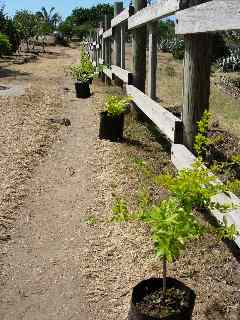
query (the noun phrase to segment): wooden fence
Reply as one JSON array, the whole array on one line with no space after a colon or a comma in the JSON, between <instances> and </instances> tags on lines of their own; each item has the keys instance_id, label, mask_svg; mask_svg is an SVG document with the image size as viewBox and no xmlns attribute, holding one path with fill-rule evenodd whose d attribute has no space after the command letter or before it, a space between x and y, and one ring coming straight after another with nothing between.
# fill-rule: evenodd
<instances>
[{"instance_id":1,"label":"wooden fence","mask_svg":"<svg viewBox=\"0 0 240 320\"><path fill-rule=\"evenodd\" d=\"M127 94L131 96L135 105L153 122L172 144L172 161L177 169L190 167L194 160L194 155L188 150L192 150L194 140L197 130L197 123L201 118L203 113L209 106L211 55L211 32L240 29L240 0L161 0L153 5L147 5L147 0L133 0L133 6L123 9L123 2L115 2L114 7L114 18L110 21L108 16L97 31L95 39L88 39L88 51L95 65L104 64L103 70L107 82L114 80L125 85ZM157 20L173 15L175 13L175 28L176 34L184 36L185 46L183 96L183 114L181 121L156 102L157 36ZM125 69L125 48L128 32L132 33L132 49L133 73ZM230 224L234 223L240 232L240 209L234 209L227 215L227 219ZM221 202L233 203L239 205L240 200L234 195L219 194L215 199ZM212 213L219 221L223 222L223 215L216 210ZM148 76L146 80L146 54L148 54ZM240 235L234 241L240 248ZM112 39L114 46L114 57L112 62ZM147 80L147 91L145 94L145 84Z\"/></svg>"}]
</instances>

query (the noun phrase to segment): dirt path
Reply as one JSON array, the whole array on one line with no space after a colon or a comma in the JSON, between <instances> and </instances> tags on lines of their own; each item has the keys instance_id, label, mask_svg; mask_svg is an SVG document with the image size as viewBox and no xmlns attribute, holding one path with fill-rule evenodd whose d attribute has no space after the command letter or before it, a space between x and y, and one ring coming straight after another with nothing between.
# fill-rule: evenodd
<instances>
[{"instance_id":1,"label":"dirt path","mask_svg":"<svg viewBox=\"0 0 240 320\"><path fill-rule=\"evenodd\" d=\"M64 100L65 116L71 120L72 126L62 130L61 141L55 144L47 157L40 165L36 171L33 178L28 186L30 193L21 210L19 223L9 244L11 248L4 262L10 272L8 279L1 289L0 298L0 320L34 319L87 319L87 316L81 313L81 275L79 271L80 260L83 254L85 225L82 214L94 201L95 197L94 186L91 182L94 171L91 162L93 158L94 146L96 139L96 129L93 124L94 113L90 109L92 100L80 101L74 98L74 94L70 92L65 94ZM41 68L41 76L47 75L49 65L45 64L45 70ZM61 90L70 84L62 81ZM77 58L75 51L71 59Z\"/></svg>"}]
</instances>

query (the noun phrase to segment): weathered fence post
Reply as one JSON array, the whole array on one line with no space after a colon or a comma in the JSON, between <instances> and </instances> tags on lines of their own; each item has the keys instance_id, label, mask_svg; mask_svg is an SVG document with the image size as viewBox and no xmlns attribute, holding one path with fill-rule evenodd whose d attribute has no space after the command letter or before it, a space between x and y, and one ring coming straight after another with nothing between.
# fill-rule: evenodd
<instances>
[{"instance_id":1,"label":"weathered fence post","mask_svg":"<svg viewBox=\"0 0 240 320\"><path fill-rule=\"evenodd\" d=\"M157 30L158 22L152 22L154 23L149 23L148 27L149 35L149 43L148 64L148 95L151 99L155 100L156 98L156 80L157 60Z\"/></svg>"},{"instance_id":2,"label":"weathered fence post","mask_svg":"<svg viewBox=\"0 0 240 320\"><path fill-rule=\"evenodd\" d=\"M145 92L146 69L146 25L140 27L133 30L133 38L132 42L133 52L133 83L137 88L143 92ZM135 0L133 1L134 11L135 13L143 8L147 6L147 0Z\"/></svg>"},{"instance_id":3,"label":"weathered fence post","mask_svg":"<svg viewBox=\"0 0 240 320\"><path fill-rule=\"evenodd\" d=\"M121 68L124 69L125 69L125 50L126 34L126 30L127 26L126 23L122 23L120 27L121 29Z\"/></svg>"},{"instance_id":4,"label":"weathered fence post","mask_svg":"<svg viewBox=\"0 0 240 320\"><path fill-rule=\"evenodd\" d=\"M105 44L105 57L104 64L106 64L109 68L111 65L111 53L112 55L111 49L112 51L111 44L111 38L109 37L107 38L106 38L104 42ZM111 20L109 15L105 15L104 19L105 21L105 31L109 29L111 26ZM105 77L105 84L111 85L111 80L106 76Z\"/></svg>"},{"instance_id":5,"label":"weathered fence post","mask_svg":"<svg viewBox=\"0 0 240 320\"><path fill-rule=\"evenodd\" d=\"M118 66L121 66L121 31L118 25L114 29L114 41L115 59L114 64ZM123 9L123 2L115 2L114 5L114 17L118 15Z\"/></svg>"},{"instance_id":6,"label":"weathered fence post","mask_svg":"<svg viewBox=\"0 0 240 320\"><path fill-rule=\"evenodd\" d=\"M121 28L120 26L116 26L113 31L114 39L114 51L115 59L114 64L117 66L121 67ZM114 5L114 17L118 15L123 9L123 2L115 2ZM123 83L117 79L114 80L116 81L114 81L116 85L120 85Z\"/></svg>"},{"instance_id":7,"label":"weathered fence post","mask_svg":"<svg viewBox=\"0 0 240 320\"><path fill-rule=\"evenodd\" d=\"M207 34L190 34L185 36L185 47L184 70L184 88L183 92L184 96L183 113L184 135L184 144L192 150L195 136L197 133L197 123L201 118L204 111L209 109L210 81L211 55L211 35Z\"/></svg>"},{"instance_id":8,"label":"weathered fence post","mask_svg":"<svg viewBox=\"0 0 240 320\"><path fill-rule=\"evenodd\" d=\"M103 59L103 49L102 44L103 46L103 41L102 36L99 35L99 55L100 59ZM100 22L99 25L99 32L103 27L103 22Z\"/></svg>"},{"instance_id":9,"label":"weathered fence post","mask_svg":"<svg viewBox=\"0 0 240 320\"><path fill-rule=\"evenodd\" d=\"M99 47L100 42L99 39L99 29L97 29L96 44L97 44L96 48L97 56L96 63L98 67L99 64L100 50L99 51L100 45Z\"/></svg>"}]
</instances>

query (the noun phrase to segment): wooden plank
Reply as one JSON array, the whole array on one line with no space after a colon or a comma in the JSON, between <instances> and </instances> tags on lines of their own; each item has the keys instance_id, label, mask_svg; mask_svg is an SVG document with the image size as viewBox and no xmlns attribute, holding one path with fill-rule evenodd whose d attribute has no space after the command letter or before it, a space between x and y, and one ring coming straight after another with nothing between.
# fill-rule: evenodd
<instances>
[{"instance_id":1,"label":"wooden plank","mask_svg":"<svg viewBox=\"0 0 240 320\"><path fill-rule=\"evenodd\" d=\"M121 56L121 68L124 69L125 69L125 51L126 35L126 23L122 23L124 24L121 24L120 28L121 28Z\"/></svg>"},{"instance_id":2,"label":"wooden plank","mask_svg":"<svg viewBox=\"0 0 240 320\"><path fill-rule=\"evenodd\" d=\"M178 0L162 0L157 3L151 6L147 6L147 7L140 10L128 19L128 28L129 30L140 27L141 26L149 22L174 14L180 7L180 1Z\"/></svg>"},{"instance_id":3,"label":"wooden plank","mask_svg":"<svg viewBox=\"0 0 240 320\"><path fill-rule=\"evenodd\" d=\"M185 47L184 70L184 88L183 92L184 96L183 111L184 135L184 144L188 146L192 150L197 132L197 122L200 121L203 115L204 111L209 109L210 81L211 57L211 52L210 48L211 40L208 33L201 34L185 35Z\"/></svg>"},{"instance_id":4,"label":"wooden plank","mask_svg":"<svg viewBox=\"0 0 240 320\"><path fill-rule=\"evenodd\" d=\"M111 20L111 26L112 28L122 23L128 19L129 17L129 8L126 8L115 17Z\"/></svg>"},{"instance_id":5,"label":"wooden plank","mask_svg":"<svg viewBox=\"0 0 240 320\"><path fill-rule=\"evenodd\" d=\"M105 54L104 61L107 66L111 65L111 39L110 37L108 38L103 38L105 50ZM106 85L110 85L111 84L112 76L112 71L109 69L106 70L110 72L107 75L105 72L105 83ZM108 30L110 28L111 22L110 15L105 15L105 27L104 25L105 30Z\"/></svg>"},{"instance_id":6,"label":"wooden plank","mask_svg":"<svg viewBox=\"0 0 240 320\"><path fill-rule=\"evenodd\" d=\"M103 72L108 78L112 80L113 79L112 70L106 67L107 68L103 68Z\"/></svg>"},{"instance_id":7,"label":"wooden plank","mask_svg":"<svg viewBox=\"0 0 240 320\"><path fill-rule=\"evenodd\" d=\"M145 92L146 74L146 66L147 32L147 27L148 26L144 25L132 31L132 62L133 78L133 82L134 86L143 92ZM142 10L146 7L147 7L147 0L133 0L133 4L135 12L138 12ZM141 115L139 115L138 114L139 118L140 120Z\"/></svg>"},{"instance_id":8,"label":"wooden plank","mask_svg":"<svg viewBox=\"0 0 240 320\"><path fill-rule=\"evenodd\" d=\"M154 23L150 23L148 27L149 31L149 39L148 44L149 42L148 59L148 95L151 99L155 100L156 98L156 80L157 60L157 22L152 22Z\"/></svg>"},{"instance_id":9,"label":"wooden plank","mask_svg":"<svg viewBox=\"0 0 240 320\"><path fill-rule=\"evenodd\" d=\"M240 29L240 0L214 0L178 12L176 16L176 34L189 34L214 31L235 30Z\"/></svg>"},{"instance_id":10,"label":"wooden plank","mask_svg":"<svg viewBox=\"0 0 240 320\"><path fill-rule=\"evenodd\" d=\"M112 72L116 77L120 79L125 83L127 84L131 84L132 82L132 73L130 73L130 72L119 67L115 65L113 65L111 66Z\"/></svg>"},{"instance_id":11,"label":"wooden plank","mask_svg":"<svg viewBox=\"0 0 240 320\"><path fill-rule=\"evenodd\" d=\"M173 143L175 139L175 133L174 135L176 123L181 123L181 121L171 113L161 106L135 87L131 85L127 85L126 87L128 95L132 97L133 101L137 106L137 107L143 111L145 115L153 121L153 122L166 137Z\"/></svg>"},{"instance_id":12,"label":"wooden plank","mask_svg":"<svg viewBox=\"0 0 240 320\"><path fill-rule=\"evenodd\" d=\"M114 30L114 59L113 63L118 66L120 67L121 65L121 35L120 26L117 26ZM115 2L114 5L114 17L117 17L123 10L123 3L122 1L120 2Z\"/></svg>"},{"instance_id":13,"label":"wooden plank","mask_svg":"<svg viewBox=\"0 0 240 320\"><path fill-rule=\"evenodd\" d=\"M107 30L103 33L103 38L105 39L111 37L112 35L112 28L111 28Z\"/></svg>"},{"instance_id":14,"label":"wooden plank","mask_svg":"<svg viewBox=\"0 0 240 320\"><path fill-rule=\"evenodd\" d=\"M171 152L171 160L175 167L179 170L191 168L196 159L196 158L184 145L178 144L173 144ZM226 193L220 193L212 198L212 201L222 204L229 204L240 205L240 200L237 196L230 192L228 196ZM240 209L234 209L236 208L230 210L225 216L229 225L235 224L238 231L240 232ZM224 214L217 210L212 210L211 212L216 219L222 224L224 215ZM235 242L240 248L240 235L235 238ZM223 183L218 179L216 179L216 183Z\"/></svg>"}]
</instances>

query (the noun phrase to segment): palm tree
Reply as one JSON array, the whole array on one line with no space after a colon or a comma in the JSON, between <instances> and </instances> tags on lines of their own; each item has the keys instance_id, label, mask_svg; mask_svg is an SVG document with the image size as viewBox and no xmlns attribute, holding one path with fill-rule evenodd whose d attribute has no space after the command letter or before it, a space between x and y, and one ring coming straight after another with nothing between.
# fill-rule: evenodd
<instances>
[{"instance_id":1,"label":"palm tree","mask_svg":"<svg viewBox=\"0 0 240 320\"><path fill-rule=\"evenodd\" d=\"M56 28L57 23L61 22L61 16L57 13L55 12L54 14L55 8L56 7L52 7L49 12L47 11L45 7L42 7L40 12L39 10L36 14L43 22L50 26L52 30L55 28Z\"/></svg>"}]
</instances>

